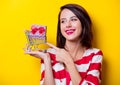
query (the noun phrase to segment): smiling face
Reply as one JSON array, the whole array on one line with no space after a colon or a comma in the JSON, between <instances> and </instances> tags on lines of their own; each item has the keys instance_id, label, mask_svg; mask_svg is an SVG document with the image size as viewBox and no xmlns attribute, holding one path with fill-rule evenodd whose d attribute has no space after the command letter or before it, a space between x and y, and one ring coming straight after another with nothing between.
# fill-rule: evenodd
<instances>
[{"instance_id":1,"label":"smiling face","mask_svg":"<svg viewBox=\"0 0 120 85\"><path fill-rule=\"evenodd\" d=\"M68 9L63 9L65 10L62 10L60 17L60 23L61 31L62 35L66 38L66 40L72 41L77 40L79 40L80 34L81 36L82 29L81 22L80 21L74 13Z\"/></svg>"}]
</instances>

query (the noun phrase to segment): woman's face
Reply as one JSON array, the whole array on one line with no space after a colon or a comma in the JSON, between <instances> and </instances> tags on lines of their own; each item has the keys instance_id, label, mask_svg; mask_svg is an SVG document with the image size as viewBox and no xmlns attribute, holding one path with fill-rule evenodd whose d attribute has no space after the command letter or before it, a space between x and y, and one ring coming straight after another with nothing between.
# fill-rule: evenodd
<instances>
[{"instance_id":1,"label":"woman's face","mask_svg":"<svg viewBox=\"0 0 120 85\"><path fill-rule=\"evenodd\" d=\"M80 21L74 13L68 9L63 9L60 16L60 23L61 31L62 35L66 38L66 40L72 41L77 40L79 40L79 36L81 35L82 29L81 22Z\"/></svg>"}]
</instances>

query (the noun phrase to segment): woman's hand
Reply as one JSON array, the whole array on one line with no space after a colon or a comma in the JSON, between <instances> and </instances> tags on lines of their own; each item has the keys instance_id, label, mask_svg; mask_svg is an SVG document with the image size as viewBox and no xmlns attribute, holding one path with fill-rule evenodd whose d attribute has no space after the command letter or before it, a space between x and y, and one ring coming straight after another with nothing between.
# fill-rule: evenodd
<instances>
[{"instance_id":1,"label":"woman's hand","mask_svg":"<svg viewBox=\"0 0 120 85\"><path fill-rule=\"evenodd\" d=\"M48 57L50 57L48 53L45 53L41 51L32 51L30 47L30 45L25 46L28 47L24 49L26 55L27 54L28 54L37 58L39 58L43 60Z\"/></svg>"},{"instance_id":2,"label":"woman's hand","mask_svg":"<svg viewBox=\"0 0 120 85\"><path fill-rule=\"evenodd\" d=\"M56 60L58 61L66 64L69 60L72 60L72 58L68 52L64 49L59 48L49 43L45 43L54 49L56 50Z\"/></svg>"}]
</instances>

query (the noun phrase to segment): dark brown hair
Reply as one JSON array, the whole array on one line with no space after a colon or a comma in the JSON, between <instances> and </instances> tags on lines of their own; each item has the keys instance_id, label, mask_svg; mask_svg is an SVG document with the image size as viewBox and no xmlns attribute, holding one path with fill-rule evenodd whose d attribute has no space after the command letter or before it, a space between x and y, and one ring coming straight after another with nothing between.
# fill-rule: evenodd
<instances>
[{"instance_id":1,"label":"dark brown hair","mask_svg":"<svg viewBox=\"0 0 120 85\"><path fill-rule=\"evenodd\" d=\"M92 23L90 18L87 12L84 8L79 5L75 4L67 4L63 6L60 8L59 16L58 14L58 19L57 34L57 46L61 48L64 48L66 40L64 36L62 34L60 28L60 15L63 9L68 9L72 11L77 17L80 21L82 25L82 32L80 36L81 42L79 43L83 44L81 45L87 47L88 48L92 47L92 40L93 36L91 27Z\"/></svg>"}]
</instances>

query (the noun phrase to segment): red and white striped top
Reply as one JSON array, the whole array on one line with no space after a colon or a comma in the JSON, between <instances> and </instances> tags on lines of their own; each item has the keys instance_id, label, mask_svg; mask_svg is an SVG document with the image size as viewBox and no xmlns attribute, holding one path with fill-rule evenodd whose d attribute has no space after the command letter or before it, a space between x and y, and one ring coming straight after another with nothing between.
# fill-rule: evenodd
<instances>
[{"instance_id":1,"label":"red and white striped top","mask_svg":"<svg viewBox=\"0 0 120 85\"><path fill-rule=\"evenodd\" d=\"M103 54L102 54L101 50L94 48L90 48L92 49L86 49L81 59L78 60L74 62L77 69L82 78L82 80L81 80L79 85L100 85L101 79L101 70L102 58ZM55 54L55 50L51 48L46 51L49 53L52 61L51 63L52 63L53 74L55 81L56 85L72 85L72 83L69 73L65 68L63 64L56 61ZM42 60L41 65L41 78L40 85L43 85L44 79L44 63Z\"/></svg>"}]
</instances>

